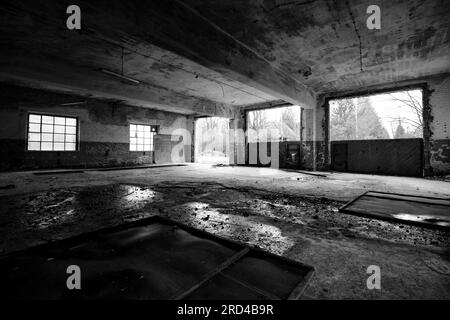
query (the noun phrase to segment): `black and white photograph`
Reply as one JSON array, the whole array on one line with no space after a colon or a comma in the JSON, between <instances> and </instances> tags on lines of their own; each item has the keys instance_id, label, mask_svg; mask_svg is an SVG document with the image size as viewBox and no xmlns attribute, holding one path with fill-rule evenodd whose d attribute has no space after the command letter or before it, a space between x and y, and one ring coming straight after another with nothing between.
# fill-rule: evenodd
<instances>
[{"instance_id":1,"label":"black and white photograph","mask_svg":"<svg viewBox=\"0 0 450 320\"><path fill-rule=\"evenodd\" d=\"M286 308L300 309L312 301L347 301L450 300L450 1L441 0L1 0L0 13L0 304L7 305L9 301L164 301L152 305L169 318L182 319L224 318L287 319Z\"/></svg>"}]
</instances>

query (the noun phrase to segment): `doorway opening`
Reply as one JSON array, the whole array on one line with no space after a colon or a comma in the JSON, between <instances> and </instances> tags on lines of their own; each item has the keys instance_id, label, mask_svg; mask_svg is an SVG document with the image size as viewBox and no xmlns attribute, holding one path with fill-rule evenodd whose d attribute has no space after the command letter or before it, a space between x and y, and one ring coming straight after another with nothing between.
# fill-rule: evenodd
<instances>
[{"instance_id":1,"label":"doorway opening","mask_svg":"<svg viewBox=\"0 0 450 320\"><path fill-rule=\"evenodd\" d=\"M195 119L195 149L194 158L196 163L217 164L229 164L229 119L220 117L206 117L202 118Z\"/></svg>"},{"instance_id":2,"label":"doorway opening","mask_svg":"<svg viewBox=\"0 0 450 320\"><path fill-rule=\"evenodd\" d=\"M247 146L247 162L249 165L266 166L272 165L272 160L277 157L277 162L280 168L298 169L301 165L302 124L302 108L296 105L274 107L247 111L246 118ZM273 145L276 149L272 150Z\"/></svg>"}]
</instances>

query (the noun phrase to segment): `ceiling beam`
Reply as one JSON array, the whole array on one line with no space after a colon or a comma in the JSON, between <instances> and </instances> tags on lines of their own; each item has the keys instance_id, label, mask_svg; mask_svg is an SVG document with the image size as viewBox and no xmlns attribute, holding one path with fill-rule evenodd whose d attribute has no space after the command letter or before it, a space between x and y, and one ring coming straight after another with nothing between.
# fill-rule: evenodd
<instances>
[{"instance_id":1,"label":"ceiling beam","mask_svg":"<svg viewBox=\"0 0 450 320\"><path fill-rule=\"evenodd\" d=\"M37 88L71 93L83 96L121 101L130 105L183 114L234 117L237 108L224 104L183 94L166 88L143 82L135 84L90 68L84 68L69 65L65 62L46 59L40 56L29 53L17 52L13 54L9 52L10 56L0 59L0 81Z\"/></svg>"},{"instance_id":2,"label":"ceiling beam","mask_svg":"<svg viewBox=\"0 0 450 320\"><path fill-rule=\"evenodd\" d=\"M78 0L77 5L81 7L82 17L82 25L81 34L87 34L122 46L128 50L144 55L151 54L152 45L171 51L219 73L225 77L239 82L283 100L296 104L315 105L315 93L286 72L274 65L260 54L219 27L188 5L186 1L169 0L161 1L123 1L119 0L101 1ZM67 16L64 9L72 3L66 0L56 1L47 1L43 3L25 1L21 2L7 0L1 6L24 12L51 25L57 33L64 29ZM78 31L66 30L67 34ZM35 27L40 27L38 22Z\"/></svg>"}]
</instances>

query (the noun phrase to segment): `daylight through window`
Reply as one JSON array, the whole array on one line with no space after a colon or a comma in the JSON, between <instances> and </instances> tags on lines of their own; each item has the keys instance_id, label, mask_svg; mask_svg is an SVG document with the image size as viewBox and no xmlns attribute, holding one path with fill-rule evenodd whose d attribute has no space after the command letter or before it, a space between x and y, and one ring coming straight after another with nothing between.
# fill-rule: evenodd
<instances>
[{"instance_id":1,"label":"daylight through window","mask_svg":"<svg viewBox=\"0 0 450 320\"><path fill-rule=\"evenodd\" d=\"M372 95L352 98L335 99L330 101L330 141L361 140L396 139L419 138L423 138L423 118L422 91L417 89Z\"/></svg>"},{"instance_id":2,"label":"daylight through window","mask_svg":"<svg viewBox=\"0 0 450 320\"><path fill-rule=\"evenodd\" d=\"M130 124L130 151L154 151L153 138L157 128L149 125L144 125Z\"/></svg>"},{"instance_id":3,"label":"daylight through window","mask_svg":"<svg viewBox=\"0 0 450 320\"><path fill-rule=\"evenodd\" d=\"M28 140L27 151L77 151L77 119L72 117L55 116L36 114L29 114L28 125Z\"/></svg>"},{"instance_id":4,"label":"daylight through window","mask_svg":"<svg viewBox=\"0 0 450 320\"><path fill-rule=\"evenodd\" d=\"M248 112L247 122L248 142L252 143L256 142L279 141L300 141L300 106L289 106L287 107L282 107L256 110Z\"/></svg>"}]
</instances>

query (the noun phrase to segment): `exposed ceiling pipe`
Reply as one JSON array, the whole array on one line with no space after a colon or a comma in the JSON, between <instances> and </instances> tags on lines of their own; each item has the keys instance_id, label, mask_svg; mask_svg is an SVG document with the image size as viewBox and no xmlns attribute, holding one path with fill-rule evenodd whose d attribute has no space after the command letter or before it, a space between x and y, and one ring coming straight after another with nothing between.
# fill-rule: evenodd
<instances>
[{"instance_id":1,"label":"exposed ceiling pipe","mask_svg":"<svg viewBox=\"0 0 450 320\"><path fill-rule=\"evenodd\" d=\"M100 71L106 74L111 75L118 78L125 80L126 80L135 84L140 84L141 82L141 81L128 77L112 71L105 69L100 69Z\"/></svg>"}]
</instances>

